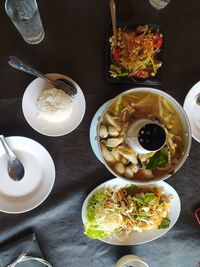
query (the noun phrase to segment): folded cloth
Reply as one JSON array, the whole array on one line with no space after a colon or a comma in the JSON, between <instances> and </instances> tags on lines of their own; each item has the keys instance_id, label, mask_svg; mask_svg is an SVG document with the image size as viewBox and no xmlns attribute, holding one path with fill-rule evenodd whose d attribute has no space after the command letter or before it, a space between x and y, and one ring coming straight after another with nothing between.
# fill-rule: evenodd
<instances>
[{"instance_id":1,"label":"folded cloth","mask_svg":"<svg viewBox=\"0 0 200 267\"><path fill-rule=\"evenodd\" d=\"M5 246L0 246L0 267L6 267L13 262L24 252L29 256L43 258L42 255L41 251L38 244L36 237L34 233L28 235L21 239L17 240L17 241ZM28 261L17 263L17 267L45 267L45 265L37 261L29 260L31 261Z\"/></svg>"}]
</instances>

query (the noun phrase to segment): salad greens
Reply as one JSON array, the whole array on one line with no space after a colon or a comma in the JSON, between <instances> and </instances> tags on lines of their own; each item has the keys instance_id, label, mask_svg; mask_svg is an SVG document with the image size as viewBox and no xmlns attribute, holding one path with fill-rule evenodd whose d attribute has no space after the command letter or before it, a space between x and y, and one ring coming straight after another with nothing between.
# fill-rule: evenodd
<instances>
[{"instance_id":1,"label":"salad greens","mask_svg":"<svg viewBox=\"0 0 200 267\"><path fill-rule=\"evenodd\" d=\"M103 201L106 197L106 196L103 192L99 192L95 194L94 194L89 201L88 204L86 212L87 225L84 225L84 232L87 236L91 238L96 239L106 238L108 235L106 232L99 229L98 228L98 224L96 223L95 216L95 205L99 202Z\"/></svg>"},{"instance_id":2,"label":"salad greens","mask_svg":"<svg viewBox=\"0 0 200 267\"><path fill-rule=\"evenodd\" d=\"M166 217L170 207L170 202L167 196L166 196L156 187L138 187L134 185L130 185L121 188L109 187L103 189L93 195L88 202L86 210L86 222L84 226L84 233L89 237L95 239L101 239L115 237L119 239L122 236L127 237L130 232L135 231L141 232L147 230L158 228L167 228L170 224L170 220Z\"/></svg>"},{"instance_id":3,"label":"salad greens","mask_svg":"<svg viewBox=\"0 0 200 267\"><path fill-rule=\"evenodd\" d=\"M170 224L170 222L169 218L165 217L167 218L163 218L161 223L158 227L158 229L161 229L168 228Z\"/></svg>"}]
</instances>

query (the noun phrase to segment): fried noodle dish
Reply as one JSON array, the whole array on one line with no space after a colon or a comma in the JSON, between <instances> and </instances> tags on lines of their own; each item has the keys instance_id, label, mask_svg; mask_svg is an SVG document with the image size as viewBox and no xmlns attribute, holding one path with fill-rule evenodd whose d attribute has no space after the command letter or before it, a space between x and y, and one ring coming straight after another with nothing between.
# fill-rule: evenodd
<instances>
[{"instance_id":1,"label":"fried noodle dish","mask_svg":"<svg viewBox=\"0 0 200 267\"><path fill-rule=\"evenodd\" d=\"M138 187L134 185L131 185L120 188L112 187L106 187L92 196L88 203L86 214L86 222L84 226L85 234L89 237L95 239L101 239L114 237L120 240L125 240L132 231L142 232L148 230L166 228L170 226L170 221L167 216L170 208L170 200L171 196L165 196L161 188L155 187Z\"/></svg>"},{"instance_id":2,"label":"fried noodle dish","mask_svg":"<svg viewBox=\"0 0 200 267\"><path fill-rule=\"evenodd\" d=\"M157 55L160 51L163 41L163 35L157 30L156 32L152 30L153 29L146 25L144 26L139 26L135 31L125 28L118 28L117 39L116 41L114 36L112 36L109 41L111 46L111 55L113 63L110 66L110 73L111 77L115 78L126 77L133 79L146 79L150 77L154 77L161 66L162 62L157 59Z\"/></svg>"}]
</instances>

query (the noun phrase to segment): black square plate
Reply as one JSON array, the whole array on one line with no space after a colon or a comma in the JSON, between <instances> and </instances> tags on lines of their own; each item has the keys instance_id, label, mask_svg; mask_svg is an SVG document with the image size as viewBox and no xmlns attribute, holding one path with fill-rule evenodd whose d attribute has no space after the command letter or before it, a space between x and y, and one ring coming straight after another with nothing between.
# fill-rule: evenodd
<instances>
[{"instance_id":1,"label":"black square plate","mask_svg":"<svg viewBox=\"0 0 200 267\"><path fill-rule=\"evenodd\" d=\"M163 31L160 25L152 24L138 24L128 21L130 22L117 22L117 28L121 27L121 28L125 27L128 29L136 30L137 27L140 26L146 25L154 31L160 30L158 31L163 34L163 43L160 51L157 56L158 60L162 61L162 65L158 70L155 76L150 78L144 79L135 78L133 79L125 77L115 78L111 77L110 72L109 74L110 66L112 63L110 56L110 47L109 38L113 35L112 30L112 28L111 24L109 24L107 37L106 42L106 48L105 69L105 77L108 82L115 83L133 84L144 85L160 85L163 79L163 71L165 55L164 42L165 44L165 36Z\"/></svg>"}]
</instances>

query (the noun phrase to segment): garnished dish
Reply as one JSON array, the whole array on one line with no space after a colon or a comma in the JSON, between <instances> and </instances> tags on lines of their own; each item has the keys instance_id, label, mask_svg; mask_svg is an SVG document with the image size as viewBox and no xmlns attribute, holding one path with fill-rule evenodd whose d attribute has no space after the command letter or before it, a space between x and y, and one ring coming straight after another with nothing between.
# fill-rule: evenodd
<instances>
[{"instance_id":1,"label":"garnished dish","mask_svg":"<svg viewBox=\"0 0 200 267\"><path fill-rule=\"evenodd\" d=\"M73 104L71 96L64 92L63 90L55 88L48 88L50 89L43 90L39 96L36 102L36 105L38 116L39 117L51 122L58 122L66 120L71 114L72 112L72 106Z\"/></svg>"},{"instance_id":2,"label":"garnished dish","mask_svg":"<svg viewBox=\"0 0 200 267\"><path fill-rule=\"evenodd\" d=\"M83 204L82 215L84 226L84 233L90 238L95 239L99 239L105 242L122 245L142 243L147 242L159 237L170 229L176 221L179 215L180 209L180 201L177 194L173 188L164 182L159 182L154 184L148 185L137 186L118 178L115 178L104 183L93 190L88 196Z\"/></svg>"},{"instance_id":3,"label":"garnished dish","mask_svg":"<svg viewBox=\"0 0 200 267\"><path fill-rule=\"evenodd\" d=\"M85 225L85 233L88 237L100 239L107 237L126 238L131 231L135 231L142 232L146 230L168 228L170 224L170 221L167 215L170 209L170 197L164 195L160 188L155 187L151 188L144 188L133 185L129 185L124 187L116 189L115 187L106 187L92 196L87 207L87 222Z\"/></svg>"},{"instance_id":4,"label":"garnished dish","mask_svg":"<svg viewBox=\"0 0 200 267\"><path fill-rule=\"evenodd\" d=\"M126 93L120 95L114 99L104 112L100 120L97 131L98 136L99 148L107 167L109 167L109 170L119 177L130 179L133 181L145 181L158 180L162 177L170 176L182 160L186 158L185 151L190 149L191 139L188 135L189 127L180 111L175 108L174 103L163 93L159 95L158 90L153 89L143 90L131 90ZM162 128L165 136L165 141L160 149L146 153L140 153L134 148L134 144L130 142L132 136L139 139L139 135L135 137L136 133L132 132L130 137L130 130L133 124L139 120L147 119L163 127Z\"/></svg>"},{"instance_id":5,"label":"garnished dish","mask_svg":"<svg viewBox=\"0 0 200 267\"><path fill-rule=\"evenodd\" d=\"M134 30L126 27L122 27L118 28L117 37L117 41L113 35L109 40L110 44L111 56L110 75L113 79L127 78L131 80L144 80L153 77L157 74L158 69L162 66L162 61L158 59L158 55L162 48L163 42L163 34L157 28L156 30L151 27L147 25L139 26Z\"/></svg>"}]
</instances>

